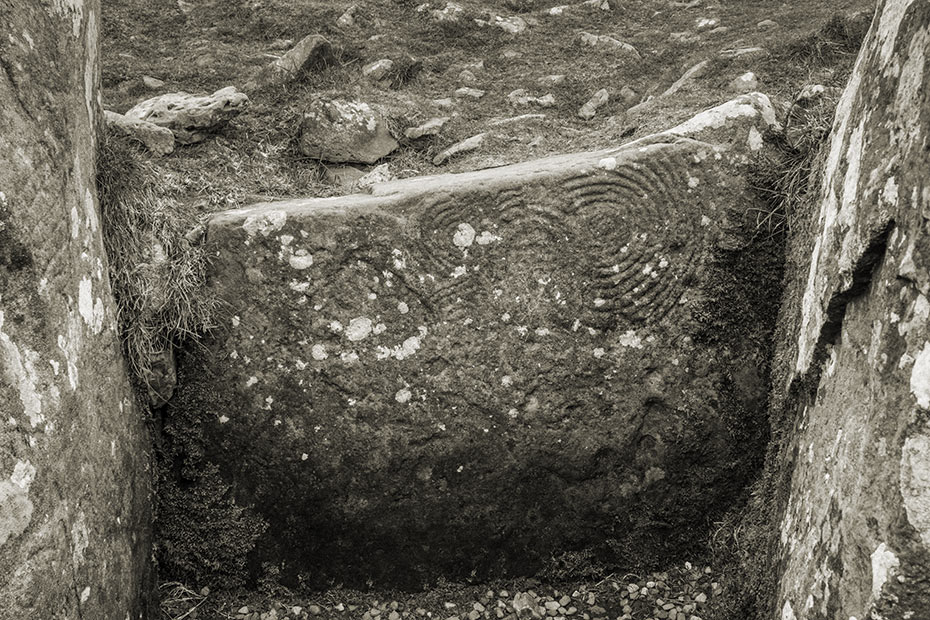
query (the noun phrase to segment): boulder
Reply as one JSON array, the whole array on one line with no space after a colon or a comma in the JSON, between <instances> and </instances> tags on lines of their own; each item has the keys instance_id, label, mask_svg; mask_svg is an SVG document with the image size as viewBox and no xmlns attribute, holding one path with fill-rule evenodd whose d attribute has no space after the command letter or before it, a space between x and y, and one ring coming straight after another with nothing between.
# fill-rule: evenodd
<instances>
[{"instance_id":1,"label":"boulder","mask_svg":"<svg viewBox=\"0 0 930 620\"><path fill-rule=\"evenodd\" d=\"M126 136L143 144L148 150L157 155L166 155L174 152L175 140L174 135L170 129L145 121L132 118L110 111L104 111L107 126L122 135Z\"/></svg>"},{"instance_id":2,"label":"boulder","mask_svg":"<svg viewBox=\"0 0 930 620\"><path fill-rule=\"evenodd\" d=\"M554 553L588 547L621 563L635 557L657 562L691 550L741 491L763 440L767 337L774 323L761 300L777 296L781 256L767 240L754 239L754 208L760 208L741 173L758 144L749 137L770 129L774 111L763 96L740 99L673 130L626 146L459 174L417 178L374 185L370 194L273 203L217 214L209 221L210 287L228 303L230 318L204 347L179 360L180 384L165 416L177 434L204 439L191 456L215 464L240 506L253 506L270 524L252 559L280 566L285 582L391 583L411 588L444 577L532 572Z\"/></svg>"},{"instance_id":3,"label":"boulder","mask_svg":"<svg viewBox=\"0 0 930 620\"><path fill-rule=\"evenodd\" d=\"M171 130L179 144L190 144L202 141L221 130L229 121L243 111L249 101L248 97L233 86L229 86L215 92L211 95L192 95L184 92L166 94L141 102L126 112L125 118L145 121Z\"/></svg>"},{"instance_id":4,"label":"boulder","mask_svg":"<svg viewBox=\"0 0 930 620\"><path fill-rule=\"evenodd\" d=\"M151 562L151 444L143 412L137 407L121 352L102 236L104 226L95 193L96 128L101 121L96 89L98 0L74 4L37 0L3 4L4 36L0 40L0 189L0 617L7 619L67 618L141 620L158 615Z\"/></svg>"},{"instance_id":5,"label":"boulder","mask_svg":"<svg viewBox=\"0 0 930 620\"><path fill-rule=\"evenodd\" d=\"M334 48L326 38L320 35L313 34L305 37L295 46L279 58L274 61L264 70L259 79L263 85L285 83L298 77L302 72L326 66L337 62Z\"/></svg>"},{"instance_id":6,"label":"boulder","mask_svg":"<svg viewBox=\"0 0 930 620\"><path fill-rule=\"evenodd\" d=\"M393 152L399 145L390 132L383 116L366 103L355 101L318 99L311 103L304 115L300 127L299 148L305 156L335 163L362 163L371 164Z\"/></svg>"},{"instance_id":7,"label":"boulder","mask_svg":"<svg viewBox=\"0 0 930 620\"><path fill-rule=\"evenodd\" d=\"M905 0L883 0L879 5L855 68L837 108L820 184L811 214L792 229L789 277L780 324L774 381L776 391L772 451L766 479L773 484L759 502L776 513L766 531L771 531L774 554L768 561L777 573L771 608L760 610L760 616L795 620L901 619L925 617L930 609L930 291L930 187L928 183L930 127L926 112L930 107L930 65L924 61L930 52L930 4Z\"/></svg>"}]
</instances>

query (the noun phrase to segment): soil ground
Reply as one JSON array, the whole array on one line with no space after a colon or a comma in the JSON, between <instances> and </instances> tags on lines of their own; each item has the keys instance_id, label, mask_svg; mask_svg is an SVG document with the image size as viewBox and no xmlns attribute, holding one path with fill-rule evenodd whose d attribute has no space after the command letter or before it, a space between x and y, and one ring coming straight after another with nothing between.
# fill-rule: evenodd
<instances>
[{"instance_id":1,"label":"soil ground","mask_svg":"<svg viewBox=\"0 0 930 620\"><path fill-rule=\"evenodd\" d=\"M326 196L345 193L346 189L327 181L326 163L303 156L296 146L301 113L311 99L320 95L356 99L385 108L399 137L405 128L434 116L453 116L438 136L402 144L387 160L394 175L404 177L478 169L562 153L614 146L674 124L735 95L728 84L739 75L752 70L759 80L759 88L784 108L806 83L843 86L857 49L856 22L834 18L873 8L868 0L791 1L749 0L607 0L589 5L578 0L460 0L466 12L458 23L438 23L429 14L447 3L433 0L427 10L418 10L421 0L356 0L353 25L336 24L352 3L339 0L104 0L102 52L104 107L121 113L144 99L168 92L208 93L229 85L242 87L291 44L310 34L322 34L337 48L340 62L283 86L249 90L250 106L214 138L150 161L164 180L163 191L187 204L186 212L203 214L271 198ZM671 566L665 575L607 575L579 564L576 570L555 570L535 581L519 580L504 584L450 584L439 581L432 589L419 593L332 591L324 593L289 593L270 581L248 592L205 593L192 584L162 583L165 618L273 618L296 617L385 618L392 616L467 619L477 602L486 608L479 617L497 618L496 609L512 614L515 594L529 591L556 600L569 595L577 618L677 618L713 620L713 611L693 599L703 591L708 599L727 587L727 575ZM384 58L393 59L398 66L419 68L387 85L369 83L360 72L363 65ZM445 147L491 128L493 134L483 147L438 167L431 160ZM610 36L634 46L642 58L635 60L607 49L581 46L581 32ZM474 22L489 15L520 16L529 26L520 35ZM553 107L511 106L507 94L522 87L532 96L554 95ZM670 97L659 96L689 68L707 59L707 70ZM463 85L486 91L480 100L454 99L451 111L437 108L431 101L450 97ZM611 97L590 121L579 118L578 109L602 87ZM649 603L630 605L630 587L664 582L670 590L642 595ZM544 118L491 127L492 120L527 114L545 114ZM673 612L694 604L683 616L671 616L661 596L682 598ZM562 84L544 88L537 80L546 75L565 75ZM164 80L164 86L152 90L143 83L143 75ZM756 47L763 50L734 57L721 51ZM693 561L713 565L714 545L709 543L707 556ZM564 2L568 7L558 16L549 11ZM654 100L630 112L628 107L656 96ZM635 91L635 98L620 96L625 86ZM591 591L597 595L597 604L587 604Z\"/></svg>"}]
</instances>

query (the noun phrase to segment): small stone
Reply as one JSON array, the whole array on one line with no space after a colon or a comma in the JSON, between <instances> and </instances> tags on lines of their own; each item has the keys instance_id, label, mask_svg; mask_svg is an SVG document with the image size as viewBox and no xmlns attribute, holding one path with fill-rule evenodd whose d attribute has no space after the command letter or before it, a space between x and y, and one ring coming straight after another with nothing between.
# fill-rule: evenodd
<instances>
[{"instance_id":1,"label":"small stone","mask_svg":"<svg viewBox=\"0 0 930 620\"><path fill-rule=\"evenodd\" d=\"M464 69L459 73L458 78L460 82L465 83L473 83L477 81L477 79L474 73L468 69Z\"/></svg>"},{"instance_id":2,"label":"small stone","mask_svg":"<svg viewBox=\"0 0 930 620\"><path fill-rule=\"evenodd\" d=\"M241 615L247 615L251 612L248 606L243 606L238 609L237 613Z\"/></svg>"},{"instance_id":3,"label":"small stone","mask_svg":"<svg viewBox=\"0 0 930 620\"><path fill-rule=\"evenodd\" d=\"M520 34L527 30L527 22L523 19L517 16L505 18L499 16L495 16L492 21L493 25L494 25L511 34Z\"/></svg>"},{"instance_id":4,"label":"small stone","mask_svg":"<svg viewBox=\"0 0 930 620\"><path fill-rule=\"evenodd\" d=\"M321 608L318 605L312 604L308 606L307 607L307 612L311 615L320 615L322 612Z\"/></svg>"},{"instance_id":5,"label":"small stone","mask_svg":"<svg viewBox=\"0 0 930 620\"><path fill-rule=\"evenodd\" d=\"M706 599L708 598L706 594L702 592L695 596L694 600L698 603L704 603L708 600Z\"/></svg>"},{"instance_id":6,"label":"small stone","mask_svg":"<svg viewBox=\"0 0 930 620\"><path fill-rule=\"evenodd\" d=\"M389 59L381 59L365 65L362 69L362 72L365 77L372 81L377 82L385 79L394 66L394 62Z\"/></svg>"},{"instance_id":7,"label":"small stone","mask_svg":"<svg viewBox=\"0 0 930 620\"><path fill-rule=\"evenodd\" d=\"M617 51L637 59L641 59L639 52L631 45L606 35L594 35L583 31L579 36L579 40L583 46L596 47L600 47Z\"/></svg>"},{"instance_id":8,"label":"small stone","mask_svg":"<svg viewBox=\"0 0 930 620\"><path fill-rule=\"evenodd\" d=\"M483 97L486 93L482 90L468 87L463 87L458 89L453 93L456 98L466 98L479 99Z\"/></svg>"},{"instance_id":9,"label":"small stone","mask_svg":"<svg viewBox=\"0 0 930 620\"><path fill-rule=\"evenodd\" d=\"M473 611L468 612L467 616L468 620L479 620L480 617L481 619L481 613L475 610L471 610Z\"/></svg>"},{"instance_id":10,"label":"small stone","mask_svg":"<svg viewBox=\"0 0 930 620\"><path fill-rule=\"evenodd\" d=\"M679 90L687 84L695 79L700 77L705 74L709 64L709 60L704 60L692 66L673 84L665 91L663 92L661 96L666 97L676 93Z\"/></svg>"},{"instance_id":11,"label":"small stone","mask_svg":"<svg viewBox=\"0 0 930 620\"><path fill-rule=\"evenodd\" d=\"M435 21L440 22L457 22L464 13L464 7L461 5L454 2L448 2L442 10L432 10L430 13L431 18Z\"/></svg>"},{"instance_id":12,"label":"small stone","mask_svg":"<svg viewBox=\"0 0 930 620\"><path fill-rule=\"evenodd\" d=\"M352 5L337 19L336 23L339 27L348 28L355 25L355 15L358 10L358 5Z\"/></svg>"},{"instance_id":13,"label":"small stone","mask_svg":"<svg viewBox=\"0 0 930 620\"><path fill-rule=\"evenodd\" d=\"M757 28L760 30L767 30L776 28L780 25L778 23L770 19L766 19L757 23Z\"/></svg>"},{"instance_id":14,"label":"small stone","mask_svg":"<svg viewBox=\"0 0 930 620\"><path fill-rule=\"evenodd\" d=\"M444 608L448 610L456 608L456 604L452 602L444 602L443 604Z\"/></svg>"},{"instance_id":15,"label":"small stone","mask_svg":"<svg viewBox=\"0 0 930 620\"><path fill-rule=\"evenodd\" d=\"M729 84L730 90L740 94L755 91L758 89L759 84L756 75L752 72L747 72L732 80Z\"/></svg>"},{"instance_id":16,"label":"small stone","mask_svg":"<svg viewBox=\"0 0 930 620\"><path fill-rule=\"evenodd\" d=\"M591 99L582 106L578 112L578 116L585 120L589 120L594 117L598 109L607 103L609 99L609 92L605 89L601 89L594 94Z\"/></svg>"},{"instance_id":17,"label":"small stone","mask_svg":"<svg viewBox=\"0 0 930 620\"><path fill-rule=\"evenodd\" d=\"M450 117L435 117L416 127L412 127L405 130L405 136L412 141L426 136L434 136L439 134L442 128L450 119Z\"/></svg>"},{"instance_id":18,"label":"small stone","mask_svg":"<svg viewBox=\"0 0 930 620\"><path fill-rule=\"evenodd\" d=\"M393 610L389 613L388 618L388 620L400 620L401 616L399 612L395 610Z\"/></svg>"},{"instance_id":19,"label":"small stone","mask_svg":"<svg viewBox=\"0 0 930 620\"><path fill-rule=\"evenodd\" d=\"M142 75L142 81L145 87L151 90L157 90L165 86L165 82L164 81L148 75Z\"/></svg>"},{"instance_id":20,"label":"small stone","mask_svg":"<svg viewBox=\"0 0 930 620\"><path fill-rule=\"evenodd\" d=\"M716 28L720 25L719 20L715 18L699 18L696 22L696 28L698 31L705 30L710 30Z\"/></svg>"},{"instance_id":21,"label":"small stone","mask_svg":"<svg viewBox=\"0 0 930 620\"><path fill-rule=\"evenodd\" d=\"M473 606L473 610L482 613L486 610L485 606L481 603L480 602L476 602ZM494 596L492 591L489 595L485 595L489 598L491 598Z\"/></svg>"},{"instance_id":22,"label":"small stone","mask_svg":"<svg viewBox=\"0 0 930 620\"><path fill-rule=\"evenodd\" d=\"M549 75L543 76L537 79L537 83L541 86L547 87L548 86L555 86L563 84L567 77L563 74L559 74L557 75Z\"/></svg>"},{"instance_id":23,"label":"small stone","mask_svg":"<svg viewBox=\"0 0 930 620\"><path fill-rule=\"evenodd\" d=\"M433 164L437 166L441 165L450 159L458 155L478 149L483 145L486 137L486 133L481 133L454 144L443 151L433 159Z\"/></svg>"},{"instance_id":24,"label":"small stone","mask_svg":"<svg viewBox=\"0 0 930 620\"><path fill-rule=\"evenodd\" d=\"M319 35L313 34L305 37L296 45L266 68L259 77L259 82L266 85L271 84L283 84L298 77L302 72L336 63L337 59L333 47L327 39Z\"/></svg>"}]
</instances>

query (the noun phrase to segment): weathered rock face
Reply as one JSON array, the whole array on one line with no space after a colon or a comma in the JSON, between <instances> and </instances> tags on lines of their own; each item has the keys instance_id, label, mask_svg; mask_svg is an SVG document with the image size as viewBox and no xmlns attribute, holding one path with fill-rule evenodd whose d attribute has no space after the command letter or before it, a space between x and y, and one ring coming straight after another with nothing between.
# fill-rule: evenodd
<instances>
[{"instance_id":1,"label":"weathered rock face","mask_svg":"<svg viewBox=\"0 0 930 620\"><path fill-rule=\"evenodd\" d=\"M220 130L233 118L243 111L248 104L248 97L232 86L218 90L210 95L193 95L186 93L169 93L149 99L138 104L126 112L125 118L139 120L170 129L179 144L191 144L203 141Z\"/></svg>"},{"instance_id":2,"label":"weathered rock face","mask_svg":"<svg viewBox=\"0 0 930 620\"><path fill-rule=\"evenodd\" d=\"M292 578L419 585L436 577L532 570L554 553L586 547L611 547L616 555L657 562L698 545L703 529L738 492L755 465L752 454L764 439L765 362L772 317L763 309L777 299L780 252L750 244L743 217L755 203L739 172L774 117L767 99L756 94L715 109L669 133L608 151L571 155L490 170L375 185L372 195L275 203L219 214L209 223L208 242L214 256L212 286L230 305L230 317L206 350L181 359L179 387L166 419L193 419L206 441L190 455L216 463L240 504L253 506L270 525L255 558L273 562Z\"/></svg>"},{"instance_id":3,"label":"weathered rock face","mask_svg":"<svg viewBox=\"0 0 930 620\"><path fill-rule=\"evenodd\" d=\"M808 231L803 229L794 240L796 256L805 257L787 291L781 359L784 363L776 376L791 396L778 423L780 435L789 438L779 454L787 505L781 506L777 613L785 620L871 618L899 619L928 617L930 610L930 318L930 235L930 155L930 92L923 86L930 76L930 4L906 0L882 1L851 80L837 110L820 201Z\"/></svg>"},{"instance_id":4,"label":"weathered rock face","mask_svg":"<svg viewBox=\"0 0 930 620\"><path fill-rule=\"evenodd\" d=\"M168 128L159 126L149 122L127 117L110 111L104 111L104 117L108 126L120 134L131 138L143 144L148 150L157 155L168 155L174 151L175 141L173 132Z\"/></svg>"},{"instance_id":5,"label":"weathered rock face","mask_svg":"<svg viewBox=\"0 0 930 620\"><path fill-rule=\"evenodd\" d=\"M399 145L390 133L386 121L381 114L363 102L319 99L314 101L304 115L300 127L299 147L302 153L310 157L336 163L374 163L397 149Z\"/></svg>"},{"instance_id":6,"label":"weathered rock face","mask_svg":"<svg viewBox=\"0 0 930 620\"><path fill-rule=\"evenodd\" d=\"M98 2L41 2L0 4L0 23L11 25L0 43L0 190L0 550L0 618L94 618L120 620L143 617L149 573L149 480L146 436L140 412L134 406L120 351L94 190L95 127L98 120L97 30L100 12Z\"/></svg>"}]
</instances>

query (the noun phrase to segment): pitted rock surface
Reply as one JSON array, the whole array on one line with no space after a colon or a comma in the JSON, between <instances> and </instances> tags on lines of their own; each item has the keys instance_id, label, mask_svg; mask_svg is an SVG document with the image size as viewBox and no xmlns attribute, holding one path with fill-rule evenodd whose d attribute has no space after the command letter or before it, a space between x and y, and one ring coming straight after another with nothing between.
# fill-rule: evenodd
<instances>
[{"instance_id":1,"label":"pitted rock surface","mask_svg":"<svg viewBox=\"0 0 930 620\"><path fill-rule=\"evenodd\" d=\"M203 141L223 128L229 121L240 113L248 103L248 97L232 86L218 90L210 95L194 95L186 93L171 93L158 96L139 103L124 114L126 118L140 120L170 129L173 133L177 142L181 144L190 144Z\"/></svg>"},{"instance_id":2,"label":"pitted rock surface","mask_svg":"<svg viewBox=\"0 0 930 620\"><path fill-rule=\"evenodd\" d=\"M282 565L286 576L417 585L436 576L527 570L559 550L608 544L657 557L673 555L697 540L693 533L727 505L745 482L747 453L739 427L755 416L765 395L760 375L767 325L750 324L748 337L718 347L703 343L705 307L717 282L732 277L720 260L727 252L751 250L740 224L754 201L740 173L758 134L769 125L767 99L757 96L730 103L673 131L711 136L715 124L723 146L667 133L617 149L571 155L465 174L422 178L375 185L371 195L274 203L215 215L207 228L215 292L229 303L230 318L205 351L180 361L182 378L168 417L199 416L208 459L218 464L240 504L252 504L271 525L255 556Z\"/></svg>"},{"instance_id":3,"label":"pitted rock surface","mask_svg":"<svg viewBox=\"0 0 930 620\"><path fill-rule=\"evenodd\" d=\"M930 607L930 341L930 241L927 232L930 204L927 142L930 135L930 100L924 85L930 77L930 5L906 0L881 1L855 70L838 106L820 193L810 226L799 226L793 242L797 255L805 259L789 284L786 300L802 300L783 309L782 367L775 377L790 392L780 431L789 439L772 462L780 464L787 500L778 522L780 576L776 614L795 620L867 618L894 620L926 616Z\"/></svg>"}]
</instances>

